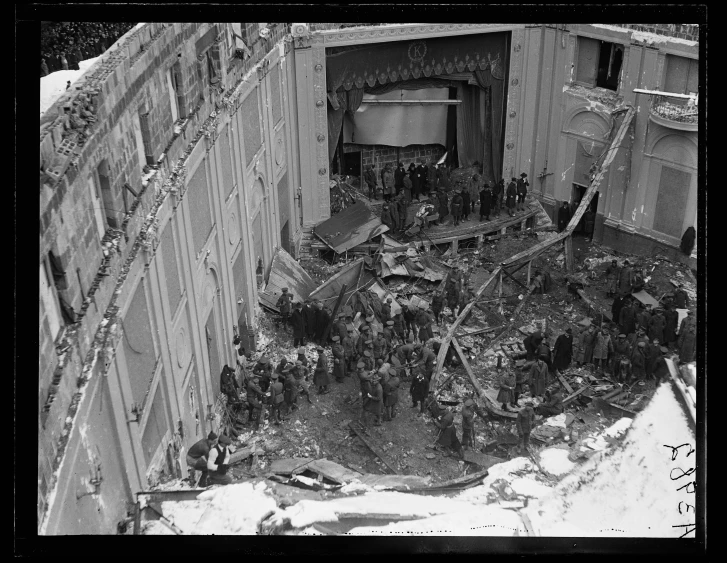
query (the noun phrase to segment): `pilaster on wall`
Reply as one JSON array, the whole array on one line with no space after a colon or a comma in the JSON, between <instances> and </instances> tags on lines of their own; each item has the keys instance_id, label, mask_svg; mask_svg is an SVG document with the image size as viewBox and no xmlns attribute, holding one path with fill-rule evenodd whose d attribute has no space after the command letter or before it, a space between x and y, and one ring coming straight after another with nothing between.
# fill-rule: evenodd
<instances>
[{"instance_id":1,"label":"pilaster on wall","mask_svg":"<svg viewBox=\"0 0 727 563\"><path fill-rule=\"evenodd\" d=\"M520 114L520 104L523 63L524 56L525 28L513 29L510 44L510 66L507 101L503 166L503 177L514 176L516 165L519 161L517 140L519 128Z\"/></svg>"},{"instance_id":2,"label":"pilaster on wall","mask_svg":"<svg viewBox=\"0 0 727 563\"><path fill-rule=\"evenodd\" d=\"M328 131L326 79L325 48L322 44L314 44L311 50L313 67L313 84L315 112L316 162L317 168L314 172L317 176L318 221L330 218L330 196L328 164L329 165L328 143L327 139ZM323 143L319 140L323 138Z\"/></svg>"}]
</instances>

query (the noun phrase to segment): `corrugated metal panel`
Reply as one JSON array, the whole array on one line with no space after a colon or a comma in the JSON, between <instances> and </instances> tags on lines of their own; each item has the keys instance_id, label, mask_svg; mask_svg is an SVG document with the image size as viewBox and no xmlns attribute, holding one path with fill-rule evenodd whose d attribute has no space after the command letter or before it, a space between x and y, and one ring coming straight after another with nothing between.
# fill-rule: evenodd
<instances>
[{"instance_id":1,"label":"corrugated metal panel","mask_svg":"<svg viewBox=\"0 0 727 563\"><path fill-rule=\"evenodd\" d=\"M327 220L314 227L313 232L337 253L341 253L367 241L376 236L389 230L363 201L358 201Z\"/></svg>"},{"instance_id":2,"label":"corrugated metal panel","mask_svg":"<svg viewBox=\"0 0 727 563\"><path fill-rule=\"evenodd\" d=\"M298 262L283 249L278 249L272 263L269 279L264 292L259 294L259 302L265 307L278 312L277 301L282 292L282 287L287 287L292 295L294 302L301 302L308 297L315 288L315 283Z\"/></svg>"}]
</instances>

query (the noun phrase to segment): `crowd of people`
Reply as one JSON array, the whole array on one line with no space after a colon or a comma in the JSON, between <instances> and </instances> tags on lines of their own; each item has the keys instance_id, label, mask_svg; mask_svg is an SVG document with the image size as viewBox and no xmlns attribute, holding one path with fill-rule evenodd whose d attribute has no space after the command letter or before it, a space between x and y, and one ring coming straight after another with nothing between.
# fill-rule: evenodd
<instances>
[{"instance_id":1,"label":"crowd of people","mask_svg":"<svg viewBox=\"0 0 727 563\"><path fill-rule=\"evenodd\" d=\"M96 57L102 54L122 36L136 24L123 22L54 22L43 27L41 33L41 77L60 70L79 70L79 62Z\"/></svg>"},{"instance_id":2,"label":"crowd of people","mask_svg":"<svg viewBox=\"0 0 727 563\"><path fill-rule=\"evenodd\" d=\"M380 185L373 164L363 174L369 197L374 200L384 198L381 220L393 232L406 230L410 226L407 215L409 204L415 199L422 204L415 214L414 225L424 229L431 225L443 224L451 214L454 227L479 215L479 221L489 221L491 216L499 216L504 207L509 217L525 211L525 201L529 184L526 173L521 173L519 178L512 177L508 183L503 178L499 182L485 181L481 174L476 173L463 185L452 186L449 167L444 164L434 164L427 160L411 163L407 169L401 161L395 170L389 162L380 172Z\"/></svg>"},{"instance_id":3,"label":"crowd of people","mask_svg":"<svg viewBox=\"0 0 727 563\"><path fill-rule=\"evenodd\" d=\"M441 344L434 337L432 325L441 325L445 315L458 316L475 297L467 263L450 271L441 291L437 291L429 304L403 306L390 297L382 301L373 291L358 292L332 322L330 306L319 300L297 300L285 287L276 304L280 312L278 330L291 331L296 357L270 358L264 355L248 365L245 352L237 338L234 343L239 357L237 370L224 366L220 386L228 401L257 430L266 419L279 426L289 414L300 408L299 399L330 393L331 385L353 378L360 392L353 404L360 404L360 419L365 429L395 420L400 403L400 390L407 383L412 407L432 417L439 430L437 442L442 449L462 458L466 449L474 446L474 414L486 420L488 416L470 399L465 400L462 410L461 442L454 423L454 413L451 407L442 407L430 386ZM690 311L677 329L678 309L688 309L689 297L682 286L663 299L663 309L639 306L631 294L641 288L639 277L627 259L621 266L614 260L606 272L606 294L613 297L613 323L587 326L577 337L569 327L551 344L549 334L537 330L522 341L527 355L524 369L498 363L495 375L498 386L497 401L505 412L517 407L516 427L520 438L518 449L527 449L536 414L546 417L562 414L564 406L557 375L574 363L579 366L589 365L629 388L640 382L668 378L665 356L675 349L683 363L694 359L696 325ZM188 464L201 470L210 483L228 482L225 469L229 455L227 438L212 435L190 450ZM308 357L306 344L315 343L316 357ZM548 291L547 277L541 273L541 291ZM451 348L446 355L445 366L454 363ZM363 319L356 330L353 323L355 318ZM325 350L330 346L331 365Z\"/></svg>"}]
</instances>

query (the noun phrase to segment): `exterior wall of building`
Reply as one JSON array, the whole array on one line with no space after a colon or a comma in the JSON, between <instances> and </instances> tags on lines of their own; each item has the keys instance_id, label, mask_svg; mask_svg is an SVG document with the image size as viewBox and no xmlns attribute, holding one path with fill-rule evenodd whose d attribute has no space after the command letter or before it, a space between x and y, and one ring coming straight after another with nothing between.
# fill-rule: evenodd
<instances>
[{"instance_id":1,"label":"exterior wall of building","mask_svg":"<svg viewBox=\"0 0 727 563\"><path fill-rule=\"evenodd\" d=\"M41 120L41 154L40 307L38 521L41 534L114 533L118 522L125 518L135 494L167 474L184 476L186 449L220 424L216 405L221 367L236 362L232 342L236 330L253 335L258 313L256 269L259 260L267 272L276 247L290 242L300 228L293 186L301 184L294 135L296 116L294 68L287 62L291 45L284 40L285 24L269 24L269 37L253 37L247 59L236 59L230 24L147 24L123 37ZM62 317L61 298L77 318ZM258 29L246 27L246 37Z\"/></svg>"}]
</instances>

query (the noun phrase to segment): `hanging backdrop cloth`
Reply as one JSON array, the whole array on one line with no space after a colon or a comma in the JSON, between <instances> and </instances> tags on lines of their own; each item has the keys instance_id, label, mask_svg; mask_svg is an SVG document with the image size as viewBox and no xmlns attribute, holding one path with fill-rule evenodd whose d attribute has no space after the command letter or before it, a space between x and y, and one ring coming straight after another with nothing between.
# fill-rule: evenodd
<instances>
[{"instance_id":1,"label":"hanging backdrop cloth","mask_svg":"<svg viewBox=\"0 0 727 563\"><path fill-rule=\"evenodd\" d=\"M506 58L507 32L438 38L410 41L400 41L327 50L326 63L327 92L335 92L342 86L345 90L414 79L470 71L490 69L495 78L503 79Z\"/></svg>"}]
</instances>

